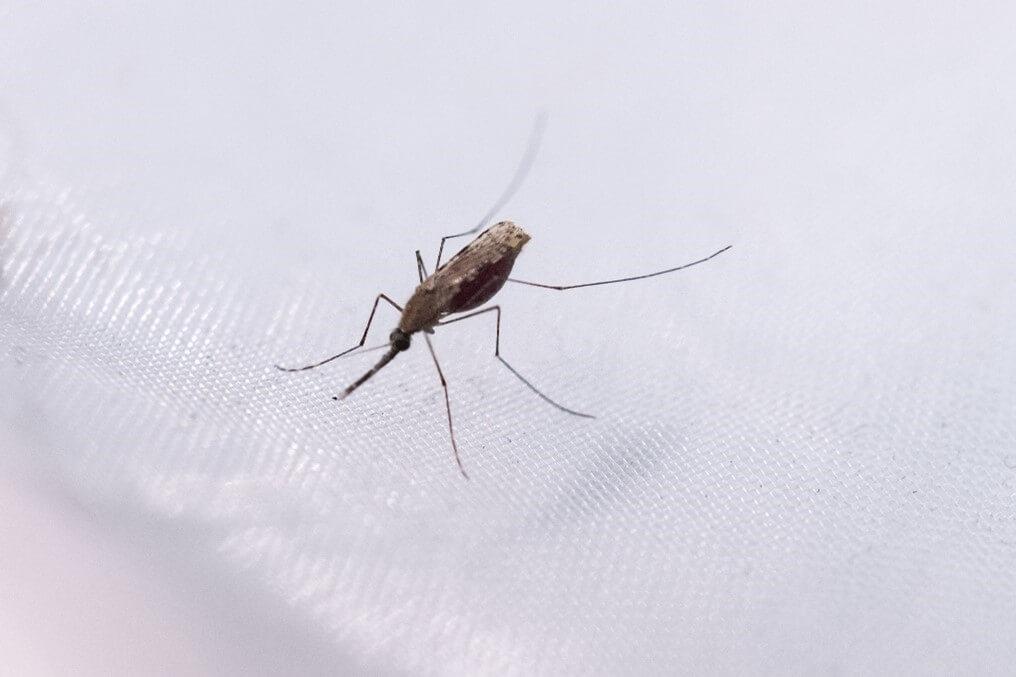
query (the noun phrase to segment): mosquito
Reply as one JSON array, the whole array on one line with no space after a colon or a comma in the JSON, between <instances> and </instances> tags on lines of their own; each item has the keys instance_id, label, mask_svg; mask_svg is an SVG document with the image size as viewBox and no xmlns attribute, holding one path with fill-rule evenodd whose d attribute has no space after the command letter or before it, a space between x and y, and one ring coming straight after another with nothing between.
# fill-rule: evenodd
<instances>
[{"instance_id":1,"label":"mosquito","mask_svg":"<svg viewBox=\"0 0 1016 677\"><path fill-rule=\"evenodd\" d=\"M398 325L390 332L388 344L376 348L389 348L373 367L332 399L343 400L370 379L402 352L410 348L413 335L422 332L435 365L444 394L449 433L456 463L463 477L469 479L461 458L455 436L448 387L430 337L437 328L492 312L496 314L495 357L517 378L543 400L565 413L584 418L596 417L563 406L542 392L500 355L501 306L495 305L480 309L508 282L559 291L640 280L667 274L703 263L730 249L729 245L699 260L647 274L578 284L554 285L521 280L509 277L516 259L524 246L531 238L523 229L510 221L501 221L488 228L442 265L441 260L446 241L474 234L485 227L516 193L532 165L546 123L542 115L535 124L524 156L507 188L479 222L470 230L441 237L433 275L427 272L420 250L416 250L419 284L403 307L383 293L377 295L359 342L354 346L320 361L300 367L275 367L284 372L305 371L319 367L363 348L380 302L385 301L401 313Z\"/></svg>"}]
</instances>

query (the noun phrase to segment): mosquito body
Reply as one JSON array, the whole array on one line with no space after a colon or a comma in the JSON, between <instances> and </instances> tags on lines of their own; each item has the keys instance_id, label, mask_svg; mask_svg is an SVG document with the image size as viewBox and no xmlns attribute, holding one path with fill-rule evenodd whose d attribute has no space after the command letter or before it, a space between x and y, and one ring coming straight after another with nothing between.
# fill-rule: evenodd
<instances>
[{"instance_id":1,"label":"mosquito body","mask_svg":"<svg viewBox=\"0 0 1016 677\"><path fill-rule=\"evenodd\" d=\"M389 350L372 369L346 388L338 399L343 399L378 372L400 353L410 348L412 335L421 331L431 335L447 316L472 310L487 302L503 287L522 248L531 238L524 230L508 220L496 224L484 232L431 275L425 277L422 260L417 253L421 281L404 307L400 307L385 296L379 295L401 311L401 315L398 325L389 336Z\"/></svg>"},{"instance_id":2,"label":"mosquito body","mask_svg":"<svg viewBox=\"0 0 1016 677\"><path fill-rule=\"evenodd\" d=\"M516 259L524 246L531 238L523 229L509 221L499 222L484 231L442 266L441 257L446 240L472 234L483 228L516 191L531 164L543 125L542 117L534 129L526 155L507 190L477 225L470 230L441 238L434 274L428 274L418 249L416 255L420 283L403 308L383 293L376 297L365 328L357 345L319 362L296 368L276 367L283 371L292 372L313 369L363 348L380 301L384 300L401 313L398 325L390 332L387 351L369 371L348 386L335 400L344 399L388 364L400 353L410 349L413 335L422 332L436 367L444 391L449 432L456 461L462 475L469 479L460 457L454 433L448 388L430 338L435 328L491 312L496 312L495 357L517 378L546 402L567 413L586 418L594 417L560 405L536 388L500 355L500 331L501 307L496 305L476 310L488 301L508 282L556 290L564 290L624 282L662 275L705 262L730 248L726 247L702 259L656 272L637 276L571 285L552 285L509 278Z\"/></svg>"},{"instance_id":3,"label":"mosquito body","mask_svg":"<svg viewBox=\"0 0 1016 677\"><path fill-rule=\"evenodd\" d=\"M407 302L397 327L408 335L422 330L433 334L433 328L447 315L473 310L490 300L504 285L522 248L531 238L523 229L509 221L502 221L489 228L437 270L421 282Z\"/></svg>"}]
</instances>

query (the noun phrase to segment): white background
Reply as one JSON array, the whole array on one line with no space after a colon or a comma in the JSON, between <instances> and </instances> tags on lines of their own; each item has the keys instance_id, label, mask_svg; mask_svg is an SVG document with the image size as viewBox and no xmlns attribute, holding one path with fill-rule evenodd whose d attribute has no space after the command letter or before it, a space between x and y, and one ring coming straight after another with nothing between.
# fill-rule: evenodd
<instances>
[{"instance_id":1,"label":"white background","mask_svg":"<svg viewBox=\"0 0 1016 677\"><path fill-rule=\"evenodd\" d=\"M8 2L0 8L0 656L12 675L194 674L586 675L649 674L1011 674L1016 658L1016 442L1013 261L1016 165L1016 12L1006 3L555 3L380 3ZM526 186L503 212L534 236L514 269L518 278L569 284L663 269L735 245L709 264L651 281L561 293L508 285L503 292L502 354L555 398L598 419L574 419L540 402L494 360L491 318L451 326L437 335L469 483L460 478L451 455L440 387L422 340L344 403L331 400L379 354L285 375L271 365L311 361L354 344L379 290L403 302L415 284L414 248L432 260L440 236L471 226L509 181L538 110L550 113L544 143ZM382 342L397 318L384 308L370 343Z\"/></svg>"}]
</instances>

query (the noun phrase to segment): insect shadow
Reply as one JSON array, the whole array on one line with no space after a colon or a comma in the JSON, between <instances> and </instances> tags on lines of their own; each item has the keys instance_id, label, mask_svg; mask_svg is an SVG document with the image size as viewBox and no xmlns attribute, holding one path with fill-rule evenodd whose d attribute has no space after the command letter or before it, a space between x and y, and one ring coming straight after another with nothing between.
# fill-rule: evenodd
<instances>
[{"instance_id":1,"label":"insect shadow","mask_svg":"<svg viewBox=\"0 0 1016 677\"><path fill-rule=\"evenodd\" d=\"M402 352L410 348L412 335L422 332L435 365L444 393L450 438L456 462L463 477L468 478L459 453L454 433L448 387L430 338L436 328L489 313L496 313L495 357L515 376L542 399L563 412L585 418L595 417L566 407L544 394L500 355L501 307L496 305L476 310L494 296L507 282L555 290L566 290L639 280L675 272L707 261L729 249L729 245L704 258L660 271L629 277L577 284L555 285L526 281L508 277L522 248L531 238L523 229L509 221L502 221L488 228L445 263L440 263L447 240L474 234L488 224L493 217L515 194L532 165L545 125L545 116L540 116L535 124L524 156L507 188L479 222L470 230L441 237L434 274L428 273L419 250L416 255L420 283L403 307L383 293L377 295L359 342L350 348L318 362L299 367L276 366L280 371L293 372L314 369L363 348L380 301L384 300L401 313L397 327L390 332L389 343L373 349L389 348L375 365L332 399L342 400L366 382Z\"/></svg>"}]
</instances>

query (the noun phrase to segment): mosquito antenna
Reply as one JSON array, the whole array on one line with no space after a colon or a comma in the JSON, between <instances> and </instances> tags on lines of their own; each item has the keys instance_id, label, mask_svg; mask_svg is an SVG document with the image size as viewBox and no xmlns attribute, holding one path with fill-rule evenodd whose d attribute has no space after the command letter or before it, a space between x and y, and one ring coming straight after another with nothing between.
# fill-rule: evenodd
<instances>
[{"instance_id":1,"label":"mosquito antenna","mask_svg":"<svg viewBox=\"0 0 1016 677\"><path fill-rule=\"evenodd\" d=\"M346 387L340 396L333 397L334 400L343 400L350 394L372 377L391 361L401 351L393 347L386 353L385 353L375 365L366 373L350 385Z\"/></svg>"},{"instance_id":2,"label":"mosquito antenna","mask_svg":"<svg viewBox=\"0 0 1016 677\"><path fill-rule=\"evenodd\" d=\"M649 278L681 270L707 261L730 249L733 245L729 245L702 259L675 267L652 273L630 277L588 283L569 285L552 285L532 282L509 278L507 281L525 285L556 290L565 290L578 288L611 284Z\"/></svg>"},{"instance_id":3,"label":"mosquito antenna","mask_svg":"<svg viewBox=\"0 0 1016 677\"><path fill-rule=\"evenodd\" d=\"M291 368L275 365L278 370L286 372L295 372L309 370L323 365L337 359L348 355L360 348L358 345L354 347L316 363L300 367ZM389 342L377 346L361 349L357 355L367 352L376 351L390 346Z\"/></svg>"},{"instance_id":4,"label":"mosquito antenna","mask_svg":"<svg viewBox=\"0 0 1016 677\"><path fill-rule=\"evenodd\" d=\"M440 245L435 269L439 268L444 247L446 240L461 237L475 233L487 225L497 212L501 210L519 189L532 167L541 142L547 119L547 112L540 112L535 121L523 157L506 189L473 228L463 232L442 237Z\"/></svg>"}]
</instances>

